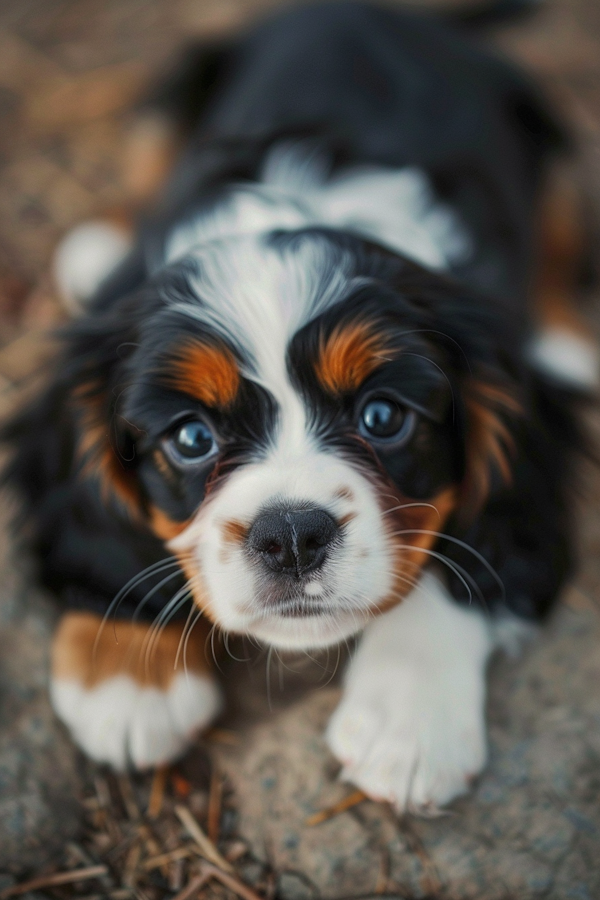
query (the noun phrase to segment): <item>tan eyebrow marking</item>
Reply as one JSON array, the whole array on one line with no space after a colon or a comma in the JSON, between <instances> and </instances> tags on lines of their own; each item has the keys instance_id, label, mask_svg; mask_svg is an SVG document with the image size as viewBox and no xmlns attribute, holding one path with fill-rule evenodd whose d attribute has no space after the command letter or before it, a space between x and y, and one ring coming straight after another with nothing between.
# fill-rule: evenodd
<instances>
[{"instance_id":1,"label":"tan eyebrow marking","mask_svg":"<svg viewBox=\"0 0 600 900\"><path fill-rule=\"evenodd\" d=\"M208 406L226 408L232 404L239 390L240 380L238 366L233 354L226 346L205 343L199 340L190 339L183 343L178 349L171 363L167 378L170 385L191 396Z\"/></svg>"},{"instance_id":2,"label":"tan eyebrow marking","mask_svg":"<svg viewBox=\"0 0 600 900\"><path fill-rule=\"evenodd\" d=\"M327 391L335 396L357 389L372 371L388 358L393 351L383 333L372 323L365 321L355 321L335 328L327 339L322 340L319 350L319 357L315 367L318 380Z\"/></svg>"}]
</instances>

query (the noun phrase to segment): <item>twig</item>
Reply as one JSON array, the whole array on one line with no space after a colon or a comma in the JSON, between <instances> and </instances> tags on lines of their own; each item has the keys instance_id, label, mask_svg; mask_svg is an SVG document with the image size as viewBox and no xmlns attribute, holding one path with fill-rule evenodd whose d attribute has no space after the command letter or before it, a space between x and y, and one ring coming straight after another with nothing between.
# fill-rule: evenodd
<instances>
[{"instance_id":1,"label":"twig","mask_svg":"<svg viewBox=\"0 0 600 900\"><path fill-rule=\"evenodd\" d=\"M225 858L221 854L205 833L187 808L179 804L175 806L175 812L189 834L196 843L202 856L220 869L226 872L233 873L233 868Z\"/></svg>"},{"instance_id":2,"label":"twig","mask_svg":"<svg viewBox=\"0 0 600 900\"><path fill-rule=\"evenodd\" d=\"M207 818L207 831L209 839L216 845L219 838L221 809L222 791L222 778L215 763L213 763L209 792Z\"/></svg>"},{"instance_id":3,"label":"twig","mask_svg":"<svg viewBox=\"0 0 600 900\"><path fill-rule=\"evenodd\" d=\"M69 852L78 859L81 864L86 867L92 867L99 864L85 849L75 842L69 842L66 847ZM99 880L106 892L109 892L115 888L114 880L110 874L99 877Z\"/></svg>"},{"instance_id":4,"label":"twig","mask_svg":"<svg viewBox=\"0 0 600 900\"><path fill-rule=\"evenodd\" d=\"M187 900L200 890L211 878L213 874L203 871L202 873L191 880L183 890L172 898L172 900Z\"/></svg>"},{"instance_id":5,"label":"twig","mask_svg":"<svg viewBox=\"0 0 600 900\"><path fill-rule=\"evenodd\" d=\"M167 775L169 770L167 766L159 766L155 771L153 776L150 795L147 812L148 817L152 820L157 818L161 812L164 799L165 790Z\"/></svg>"},{"instance_id":6,"label":"twig","mask_svg":"<svg viewBox=\"0 0 600 900\"><path fill-rule=\"evenodd\" d=\"M316 813L305 820L305 825L311 827L322 823L340 814L357 805L368 797L362 790L356 790L335 804Z\"/></svg>"},{"instance_id":7,"label":"twig","mask_svg":"<svg viewBox=\"0 0 600 900\"><path fill-rule=\"evenodd\" d=\"M126 774L117 776L117 781L119 788L125 807L127 815L131 821L136 821L140 819L140 811L136 800L131 782L128 776Z\"/></svg>"},{"instance_id":8,"label":"twig","mask_svg":"<svg viewBox=\"0 0 600 900\"><path fill-rule=\"evenodd\" d=\"M203 863L203 872L209 877L213 877L238 895L243 900L263 900L260 896L242 882L234 875L223 871L210 863Z\"/></svg>"},{"instance_id":9,"label":"twig","mask_svg":"<svg viewBox=\"0 0 600 900\"><path fill-rule=\"evenodd\" d=\"M188 847L180 847L171 851L149 858L142 863L142 868L147 871L150 871L154 869L170 863L193 855L193 851Z\"/></svg>"},{"instance_id":10,"label":"twig","mask_svg":"<svg viewBox=\"0 0 600 900\"><path fill-rule=\"evenodd\" d=\"M134 890L136 886L139 862L141 857L141 846L138 840L131 846L126 858L122 878L123 885Z\"/></svg>"},{"instance_id":11,"label":"twig","mask_svg":"<svg viewBox=\"0 0 600 900\"><path fill-rule=\"evenodd\" d=\"M0 894L0 900L5 900L9 897L18 895L42 888L98 878L109 873L106 865L97 865L79 869L56 873L46 876L41 876L5 889Z\"/></svg>"}]
</instances>

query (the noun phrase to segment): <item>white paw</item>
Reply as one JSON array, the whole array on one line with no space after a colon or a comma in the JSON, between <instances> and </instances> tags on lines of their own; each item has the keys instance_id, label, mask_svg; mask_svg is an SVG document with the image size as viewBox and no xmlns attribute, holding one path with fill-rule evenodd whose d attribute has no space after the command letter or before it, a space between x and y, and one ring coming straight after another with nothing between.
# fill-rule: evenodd
<instances>
[{"instance_id":1,"label":"white paw","mask_svg":"<svg viewBox=\"0 0 600 900\"><path fill-rule=\"evenodd\" d=\"M331 719L326 734L326 740L332 752L343 764L341 779L354 783L372 798L390 802L400 811L431 812L468 790L472 779L482 770L486 760L486 745L484 721L480 703L471 696L462 694L449 673L426 674L413 668L399 665L387 669L385 682L372 682L346 694Z\"/></svg>"},{"instance_id":2,"label":"white paw","mask_svg":"<svg viewBox=\"0 0 600 900\"><path fill-rule=\"evenodd\" d=\"M142 686L128 676L122 675L110 678L88 690L78 682L59 679L52 680L50 692L54 709L69 728L76 742L94 761L110 764L115 770L123 770L130 765L142 769L169 762L180 756L190 744L196 734L212 721L221 707L221 697L217 685L209 679L193 675L177 674L166 692L154 687Z\"/></svg>"},{"instance_id":3,"label":"white paw","mask_svg":"<svg viewBox=\"0 0 600 900\"><path fill-rule=\"evenodd\" d=\"M343 763L342 778L352 782L373 798L389 801L399 810L430 812L467 791L473 778L480 772L486 762L485 705L485 665L493 645L489 627L483 614L455 605L440 580L425 572L418 587L396 607L378 618L367 628L347 674L344 695L327 728L326 739L331 751Z\"/></svg>"}]
</instances>

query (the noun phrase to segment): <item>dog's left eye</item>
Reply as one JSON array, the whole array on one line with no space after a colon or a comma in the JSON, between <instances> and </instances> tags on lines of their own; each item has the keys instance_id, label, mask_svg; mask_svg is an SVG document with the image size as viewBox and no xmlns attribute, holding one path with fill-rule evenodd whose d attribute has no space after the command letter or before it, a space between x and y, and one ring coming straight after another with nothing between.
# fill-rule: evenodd
<instances>
[{"instance_id":1,"label":"dog's left eye","mask_svg":"<svg viewBox=\"0 0 600 900\"><path fill-rule=\"evenodd\" d=\"M179 426L167 440L167 445L171 455L177 461L188 463L201 461L216 452L217 446L212 433L206 424L200 420L190 420Z\"/></svg>"},{"instance_id":2,"label":"dog's left eye","mask_svg":"<svg viewBox=\"0 0 600 900\"><path fill-rule=\"evenodd\" d=\"M387 441L396 443L407 440L412 434L416 418L414 411L407 409L393 399L386 397L374 397L367 401L360 412L359 421L359 430L366 438L382 441Z\"/></svg>"}]
</instances>

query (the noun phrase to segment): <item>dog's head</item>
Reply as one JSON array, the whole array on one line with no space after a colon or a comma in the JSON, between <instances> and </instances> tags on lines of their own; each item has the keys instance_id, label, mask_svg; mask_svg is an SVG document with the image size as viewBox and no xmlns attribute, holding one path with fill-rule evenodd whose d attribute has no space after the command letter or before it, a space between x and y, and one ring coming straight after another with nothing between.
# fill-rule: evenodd
<instances>
[{"instance_id":1,"label":"dog's head","mask_svg":"<svg viewBox=\"0 0 600 900\"><path fill-rule=\"evenodd\" d=\"M226 238L208 243L166 267L141 290L108 313L96 312L78 328L79 375L74 394L82 475L100 479L105 497L161 538L180 561L197 604L223 629L249 634L283 648L320 646L338 642L401 599L413 586L449 516L472 514L484 503L493 482L510 478L511 424L519 409L496 319L482 303L451 282L361 238L316 228Z\"/></svg>"}]
</instances>

